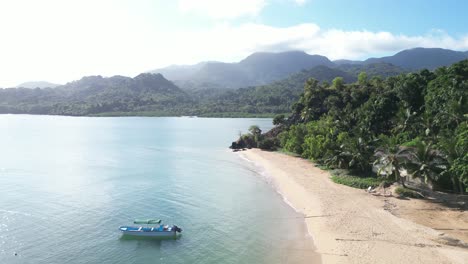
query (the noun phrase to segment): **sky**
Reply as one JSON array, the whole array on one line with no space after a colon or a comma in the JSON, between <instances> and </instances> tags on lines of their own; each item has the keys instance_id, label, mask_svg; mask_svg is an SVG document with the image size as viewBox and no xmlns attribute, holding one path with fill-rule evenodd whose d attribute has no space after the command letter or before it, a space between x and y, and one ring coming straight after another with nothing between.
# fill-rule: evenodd
<instances>
[{"instance_id":1,"label":"sky","mask_svg":"<svg viewBox=\"0 0 468 264\"><path fill-rule=\"evenodd\" d=\"M278 52L290 50L302 50L310 54L326 55L329 59L365 59L371 57L391 55L404 49L419 47L438 47L464 51L468 50L468 1L450 0L391 0L346 0L171 0L0 0L0 87L12 87L27 81L46 81L62 84L90 75L114 76L121 75L133 77L140 73L174 64L193 64L203 61L237 62L254 52L261 51Z\"/></svg>"}]
</instances>

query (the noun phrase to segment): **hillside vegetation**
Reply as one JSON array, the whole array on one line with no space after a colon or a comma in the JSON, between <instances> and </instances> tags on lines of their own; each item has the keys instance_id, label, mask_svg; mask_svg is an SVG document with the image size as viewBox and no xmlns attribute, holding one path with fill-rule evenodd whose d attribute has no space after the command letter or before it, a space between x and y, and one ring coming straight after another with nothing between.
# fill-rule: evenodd
<instances>
[{"instance_id":1,"label":"hillside vegetation","mask_svg":"<svg viewBox=\"0 0 468 264\"><path fill-rule=\"evenodd\" d=\"M385 79L368 77L364 72L360 74L357 82L345 84L342 78L336 78L331 84L312 79L307 80L300 98L294 103L289 117L279 116L274 119L275 128L267 133L262 135L255 126L250 129L251 133L243 136L233 145L241 147L247 146L268 149L282 148L330 168L346 169L358 175L380 175L405 185L405 181L408 177L417 178L435 188L465 193L468 187L468 59L447 67L441 67L432 72L428 70L389 77ZM409 175L402 175L403 170L407 171Z\"/></svg>"}]
</instances>

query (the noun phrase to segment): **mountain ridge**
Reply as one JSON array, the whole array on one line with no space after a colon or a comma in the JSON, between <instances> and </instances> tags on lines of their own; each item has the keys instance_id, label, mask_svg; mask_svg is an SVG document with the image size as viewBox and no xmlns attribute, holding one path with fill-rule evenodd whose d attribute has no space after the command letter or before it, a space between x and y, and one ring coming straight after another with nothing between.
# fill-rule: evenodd
<instances>
[{"instance_id":1,"label":"mountain ridge","mask_svg":"<svg viewBox=\"0 0 468 264\"><path fill-rule=\"evenodd\" d=\"M249 86L266 84L286 77L291 74L299 71L303 69L308 69L319 65L332 66L333 64L329 59L324 56L318 55L310 55L302 51L289 51L280 53L262 52L257 52L250 55L237 63L229 63L213 61L209 62L203 62L192 65L186 65L172 66L150 71L152 74L157 72L162 74L172 81L177 82L183 86L186 81L209 84L221 88L234 89Z\"/></svg>"},{"instance_id":2,"label":"mountain ridge","mask_svg":"<svg viewBox=\"0 0 468 264\"><path fill-rule=\"evenodd\" d=\"M379 58L370 58L364 61L364 63L368 63L383 62L390 63L403 68L413 70L417 70L425 68L432 70L439 67L444 66L448 66L459 61L463 60L468 58L468 52L455 51L453 50L438 48L414 48L401 51L397 53L392 56L388 56Z\"/></svg>"},{"instance_id":3,"label":"mountain ridge","mask_svg":"<svg viewBox=\"0 0 468 264\"><path fill-rule=\"evenodd\" d=\"M339 60L331 61L325 56L308 54L303 51L288 51L275 53L271 52L256 52L237 62L229 63L213 61L209 62L202 62L192 65L179 65L149 71L153 73L157 72L161 73L170 80L178 84L181 88L186 90L197 89L204 86L214 87L228 89L233 89L250 86L263 85L286 78L289 75L304 69L309 69L321 65L329 67L338 67L341 65L359 65L381 63L388 63L406 70L419 70L425 68L432 70L438 67L450 65L454 63L468 58L468 51L464 52L438 48L415 48L403 50L393 55L379 58L370 58L366 60Z\"/></svg>"}]
</instances>

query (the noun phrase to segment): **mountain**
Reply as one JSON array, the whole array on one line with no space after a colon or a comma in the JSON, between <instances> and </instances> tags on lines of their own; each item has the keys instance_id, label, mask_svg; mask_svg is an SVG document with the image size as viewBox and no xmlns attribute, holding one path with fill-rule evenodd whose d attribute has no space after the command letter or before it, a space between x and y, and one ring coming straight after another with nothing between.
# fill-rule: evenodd
<instances>
[{"instance_id":1,"label":"mountain","mask_svg":"<svg viewBox=\"0 0 468 264\"><path fill-rule=\"evenodd\" d=\"M121 76L115 76L108 78L100 76L88 76L76 81L71 82L53 89L30 89L18 88L0 89L0 113L19 113L42 114L71 115L88 115L111 112L128 112L149 111L165 113L168 111L176 111L170 107L187 99L186 93L171 82L166 79L160 74L143 73L133 78Z\"/></svg>"},{"instance_id":2,"label":"mountain","mask_svg":"<svg viewBox=\"0 0 468 264\"><path fill-rule=\"evenodd\" d=\"M397 66L407 69L412 70L418 70L426 68L432 70L438 67L444 66L448 66L452 64L468 58L468 52L463 52L450 50L446 49L436 48L413 48L415 49L410 49L399 52L394 55L380 58L371 58L364 61L364 63L374 63L381 62L390 63Z\"/></svg>"},{"instance_id":3,"label":"mountain","mask_svg":"<svg viewBox=\"0 0 468 264\"><path fill-rule=\"evenodd\" d=\"M290 52L272 53L262 52L254 53L241 61L237 63L209 62L205 62L190 66L173 66L166 68L155 70L150 72L155 72L162 73L181 87L189 90L207 86L213 87L233 89L243 87L266 84L278 80L282 79L293 73L297 72L303 69L308 69L319 65L330 66L334 64L324 56L316 55L310 55L301 51L288 51Z\"/></svg>"},{"instance_id":4,"label":"mountain","mask_svg":"<svg viewBox=\"0 0 468 264\"><path fill-rule=\"evenodd\" d=\"M194 65L185 65L172 66L152 71L164 74L168 79L172 81L184 90L199 90L208 88L215 89L233 89L243 87L263 85L285 78L289 75L300 71L304 69L310 69L316 66L339 67L345 65L348 69L352 65L376 65L380 63L384 63L389 71L381 76L394 75L394 72L413 71L420 70L426 68L431 70L443 66L447 66L464 59L468 58L468 52L462 52L437 48L414 48L399 52L394 55L380 58L371 58L364 61L350 60L336 60L332 62L328 58L318 55L310 55L301 51L292 51L276 53L264 52L260 52L254 53L237 63L228 63L212 61L199 63ZM390 64L395 67L390 70Z\"/></svg>"},{"instance_id":5,"label":"mountain","mask_svg":"<svg viewBox=\"0 0 468 264\"><path fill-rule=\"evenodd\" d=\"M370 58L364 61L348 60L336 60L332 62L338 65L357 65L381 63L391 64L402 68L406 70L416 70L427 69L432 70L439 67L452 65L452 64L468 58L468 51L463 52L446 49L436 48L414 48L401 51L393 55L379 58Z\"/></svg>"},{"instance_id":6,"label":"mountain","mask_svg":"<svg viewBox=\"0 0 468 264\"><path fill-rule=\"evenodd\" d=\"M30 82L25 82L20 84L16 86L17 88L21 87L22 88L32 88L30 89L39 88L53 88L61 85L53 83L52 83L44 81L32 81Z\"/></svg>"}]
</instances>

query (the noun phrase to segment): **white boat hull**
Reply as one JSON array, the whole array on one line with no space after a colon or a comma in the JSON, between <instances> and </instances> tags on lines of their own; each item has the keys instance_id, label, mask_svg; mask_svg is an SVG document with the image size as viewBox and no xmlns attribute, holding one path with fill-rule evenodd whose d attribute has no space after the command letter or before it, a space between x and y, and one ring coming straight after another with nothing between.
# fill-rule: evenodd
<instances>
[{"instance_id":1,"label":"white boat hull","mask_svg":"<svg viewBox=\"0 0 468 264\"><path fill-rule=\"evenodd\" d=\"M167 226L148 227L138 226L123 226L119 227L119 229L123 234L127 236L150 237L169 238L174 237L174 239L177 235L177 233L179 233L183 230L178 227L174 225L175 226L169 226L165 225Z\"/></svg>"}]
</instances>

